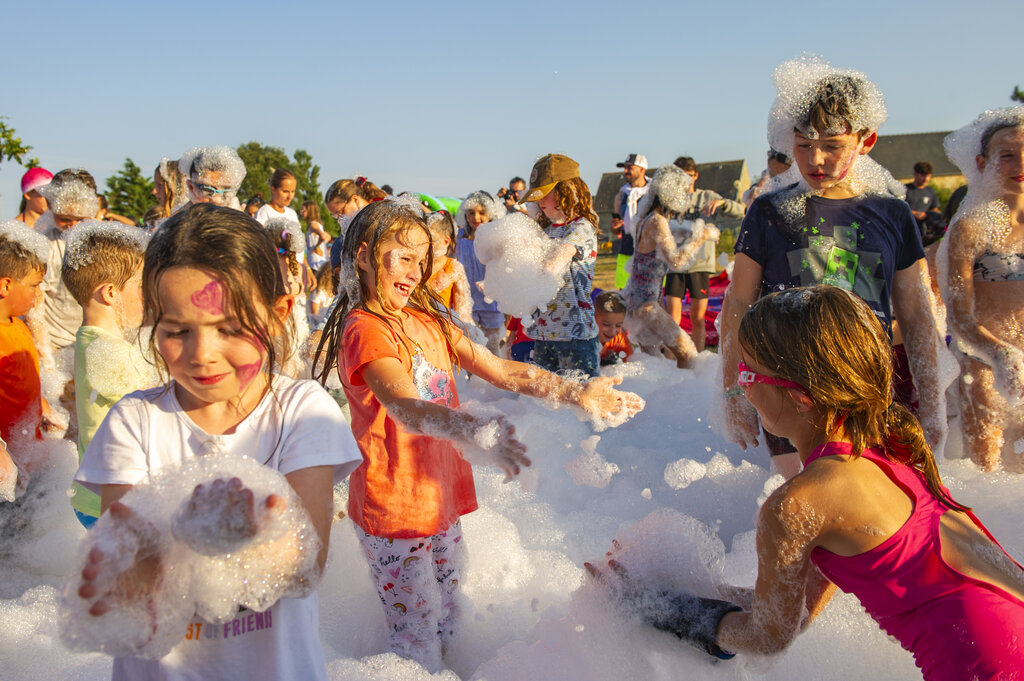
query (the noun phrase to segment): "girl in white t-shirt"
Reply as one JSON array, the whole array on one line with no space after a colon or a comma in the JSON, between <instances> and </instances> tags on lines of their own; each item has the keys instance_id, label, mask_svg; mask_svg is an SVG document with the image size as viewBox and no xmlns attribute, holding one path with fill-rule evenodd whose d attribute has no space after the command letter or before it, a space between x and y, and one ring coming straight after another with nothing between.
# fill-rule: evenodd
<instances>
[{"instance_id":1,"label":"girl in white t-shirt","mask_svg":"<svg viewBox=\"0 0 1024 681\"><path fill-rule=\"evenodd\" d=\"M164 467L179 465L212 450L251 458L279 471L295 490L322 542L317 564L321 570L326 559L333 508L333 487L362 461L353 437L336 404L318 384L274 374L283 360L279 348L287 348L288 321L293 299L285 292L271 235L242 212L201 203L172 216L152 240L146 254L143 273L144 305L154 324L150 342L169 380L164 387L131 393L114 405L86 451L75 479L101 494L102 511L130 530L135 511L118 499ZM158 660L125 657L115 658L112 678L160 680L262 678L327 679L317 628L316 593L303 597L281 597L261 618L262 627L246 626L253 612L239 612L241 626L213 624L195 618L171 652ZM111 582L101 549L92 548L77 594L92 604L89 613L96 616L144 598L154 607L164 576L176 568L170 553L136 561L113 579L121 588L104 594L97 585ZM192 497L206 496L215 509L254 503L252 493L236 479L198 486ZM249 513L240 537L254 534L265 514ZM265 503L270 510L285 502L283 498L270 494ZM284 556L283 579L297 572Z\"/></svg>"},{"instance_id":2,"label":"girl in white t-shirt","mask_svg":"<svg viewBox=\"0 0 1024 681\"><path fill-rule=\"evenodd\" d=\"M263 206L257 211L255 219L265 226L271 218L283 218L299 224L299 218L295 210L290 206L295 197L297 183L293 173L285 169L276 169L269 181L271 193L271 201Z\"/></svg>"}]
</instances>

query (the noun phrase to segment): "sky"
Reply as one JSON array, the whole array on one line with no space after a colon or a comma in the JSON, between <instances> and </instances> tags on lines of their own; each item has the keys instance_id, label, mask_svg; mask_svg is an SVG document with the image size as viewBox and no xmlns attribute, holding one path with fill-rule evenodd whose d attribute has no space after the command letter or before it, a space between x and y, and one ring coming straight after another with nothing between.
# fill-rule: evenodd
<instances>
[{"instance_id":1,"label":"sky","mask_svg":"<svg viewBox=\"0 0 1024 681\"><path fill-rule=\"evenodd\" d=\"M514 175L527 176L536 158L552 152L573 156L591 188L631 152L646 154L653 167L687 154L700 162L745 159L753 176L765 167L767 113L775 94L770 75L777 64L806 52L818 53L837 66L864 71L884 92L890 117L880 134L942 131L964 126L985 109L1009 106L1014 85L1024 86L1024 61L1019 38L1024 2L915 1L696 3L654 0L647 2L362 2L64 2L6 4L1 16L10 37L0 44L0 112L49 171L82 166L102 184L130 157L148 174L162 157L177 158L190 147L222 144L234 147L253 140L292 152L305 148L321 168L321 188L342 177L364 176L397 189L460 197L480 188L494 192ZM17 213L23 169L12 161L0 164L0 217Z\"/></svg>"}]
</instances>

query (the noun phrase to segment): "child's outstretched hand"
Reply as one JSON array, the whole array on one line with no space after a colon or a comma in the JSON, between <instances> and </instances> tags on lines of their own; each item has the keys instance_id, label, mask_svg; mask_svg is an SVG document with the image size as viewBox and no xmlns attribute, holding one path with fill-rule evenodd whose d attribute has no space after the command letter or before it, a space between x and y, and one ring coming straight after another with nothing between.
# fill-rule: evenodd
<instances>
[{"instance_id":1,"label":"child's outstretched hand","mask_svg":"<svg viewBox=\"0 0 1024 681\"><path fill-rule=\"evenodd\" d=\"M78 589L78 596L87 601L93 601L88 613L93 616L101 616L115 608L130 607L138 603L149 603L146 607L152 610L153 596L160 590L163 574L162 558L157 549L156 542L157 529L148 522L139 518L127 505L116 501L107 511L118 530L116 545L104 546L94 546L89 552L86 564L81 573L81 583ZM155 613L152 618L155 632Z\"/></svg>"},{"instance_id":2,"label":"child's outstretched hand","mask_svg":"<svg viewBox=\"0 0 1024 681\"><path fill-rule=\"evenodd\" d=\"M258 505L252 491L246 487L239 478L219 478L207 484L197 485L188 501L184 503L172 520L171 529L174 536L198 553L209 556L237 551L255 537L268 518L268 514L284 511L286 501L278 495L270 494Z\"/></svg>"},{"instance_id":3,"label":"child's outstretched hand","mask_svg":"<svg viewBox=\"0 0 1024 681\"><path fill-rule=\"evenodd\" d=\"M578 398L578 406L590 415L600 419L610 419L622 422L633 416L644 408L645 402L640 396L634 393L617 390L613 387L622 382L622 377L597 377L591 379L584 384Z\"/></svg>"}]
</instances>

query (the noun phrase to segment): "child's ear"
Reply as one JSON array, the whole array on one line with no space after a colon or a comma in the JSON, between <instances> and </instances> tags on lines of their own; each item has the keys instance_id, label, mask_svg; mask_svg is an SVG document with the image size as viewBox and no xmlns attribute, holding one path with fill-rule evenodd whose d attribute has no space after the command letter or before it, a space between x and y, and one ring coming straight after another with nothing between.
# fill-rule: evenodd
<instances>
[{"instance_id":1,"label":"child's ear","mask_svg":"<svg viewBox=\"0 0 1024 681\"><path fill-rule=\"evenodd\" d=\"M984 155L976 155L976 165L979 172L984 172L987 162L987 160Z\"/></svg>"},{"instance_id":2,"label":"child's ear","mask_svg":"<svg viewBox=\"0 0 1024 681\"><path fill-rule=\"evenodd\" d=\"M6 298L10 293L11 286L13 279L10 277L0 277L0 298Z\"/></svg>"},{"instance_id":3,"label":"child's ear","mask_svg":"<svg viewBox=\"0 0 1024 681\"><path fill-rule=\"evenodd\" d=\"M800 390L793 388L787 388L787 392L796 405L798 412L806 412L811 411L814 407L814 402L810 397Z\"/></svg>"},{"instance_id":4,"label":"child's ear","mask_svg":"<svg viewBox=\"0 0 1024 681\"><path fill-rule=\"evenodd\" d=\"M111 306L115 305L117 290L113 283L109 282L99 285L94 293L94 295L98 293L102 302L106 305Z\"/></svg>"},{"instance_id":5,"label":"child's ear","mask_svg":"<svg viewBox=\"0 0 1024 681\"><path fill-rule=\"evenodd\" d=\"M364 242L358 248L356 255L356 263L358 268L369 273L372 273L372 265L370 261L368 244Z\"/></svg>"},{"instance_id":6,"label":"child's ear","mask_svg":"<svg viewBox=\"0 0 1024 681\"><path fill-rule=\"evenodd\" d=\"M860 152L861 155L866 154L876 145L878 137L877 131L873 131L862 140Z\"/></svg>"},{"instance_id":7,"label":"child's ear","mask_svg":"<svg viewBox=\"0 0 1024 681\"><path fill-rule=\"evenodd\" d=\"M291 313L294 305L294 296L290 294L286 294L279 297L275 302L273 309L274 315L278 321L283 323Z\"/></svg>"}]
</instances>

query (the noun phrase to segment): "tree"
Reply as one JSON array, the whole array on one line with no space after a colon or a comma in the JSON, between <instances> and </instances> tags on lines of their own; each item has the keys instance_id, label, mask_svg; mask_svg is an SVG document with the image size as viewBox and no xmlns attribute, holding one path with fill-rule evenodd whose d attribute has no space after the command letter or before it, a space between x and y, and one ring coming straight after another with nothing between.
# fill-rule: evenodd
<instances>
[{"instance_id":1,"label":"tree","mask_svg":"<svg viewBox=\"0 0 1024 681\"><path fill-rule=\"evenodd\" d=\"M107 190L106 196L110 211L134 219L138 224L142 219L148 210L154 203L153 192L154 188L153 181L142 173L140 168L130 158L126 158L123 168L106 180Z\"/></svg>"},{"instance_id":2,"label":"tree","mask_svg":"<svg viewBox=\"0 0 1024 681\"><path fill-rule=\"evenodd\" d=\"M26 162L25 157L33 147L24 144L20 138L15 136L15 130L3 122L8 119L0 115L0 162L13 160L19 164L29 168L37 166L40 162L35 158L29 158Z\"/></svg>"},{"instance_id":3,"label":"tree","mask_svg":"<svg viewBox=\"0 0 1024 681\"><path fill-rule=\"evenodd\" d=\"M1024 92L1018 87L1020 86L1015 86L1014 91L1011 96L1011 101L1016 101L1024 103Z\"/></svg>"},{"instance_id":4,"label":"tree","mask_svg":"<svg viewBox=\"0 0 1024 681\"><path fill-rule=\"evenodd\" d=\"M302 148L295 151L291 161L282 148L263 145L253 141L238 147L237 152L246 165L246 176L239 191L239 199L244 202L258 194L269 201L270 197L269 179L276 169L287 169L296 176L296 193L292 207L297 210L307 200L315 201L320 209L321 220L326 230L334 235L338 234L339 228L336 222L327 212L322 199L322 194L319 184L320 167L314 164L312 156Z\"/></svg>"}]
</instances>

